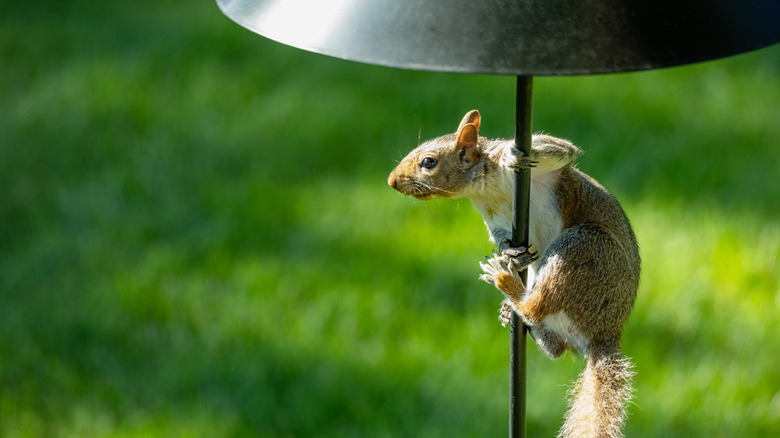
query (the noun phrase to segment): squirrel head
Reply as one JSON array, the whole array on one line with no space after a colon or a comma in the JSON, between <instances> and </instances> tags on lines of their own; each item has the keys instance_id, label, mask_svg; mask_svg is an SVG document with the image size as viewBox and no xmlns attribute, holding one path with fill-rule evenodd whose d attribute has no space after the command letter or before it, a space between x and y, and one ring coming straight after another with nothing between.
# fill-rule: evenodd
<instances>
[{"instance_id":1,"label":"squirrel head","mask_svg":"<svg viewBox=\"0 0 780 438\"><path fill-rule=\"evenodd\" d=\"M404 194L423 200L454 197L460 196L462 191L473 179L471 169L480 162L483 154L479 147L479 136L480 116L478 110L472 110L464 116L455 134L449 134L425 142L410 152L388 176L388 185Z\"/></svg>"}]
</instances>

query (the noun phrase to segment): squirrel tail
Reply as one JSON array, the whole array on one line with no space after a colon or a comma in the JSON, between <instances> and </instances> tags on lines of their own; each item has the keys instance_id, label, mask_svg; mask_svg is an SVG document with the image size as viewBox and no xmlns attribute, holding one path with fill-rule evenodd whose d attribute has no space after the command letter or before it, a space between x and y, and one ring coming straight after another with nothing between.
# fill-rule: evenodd
<instances>
[{"instance_id":1,"label":"squirrel tail","mask_svg":"<svg viewBox=\"0 0 780 438\"><path fill-rule=\"evenodd\" d=\"M587 365L571 392L570 408L565 417L565 422L558 435L559 438L622 438L622 427L627 415L627 406L632 397L633 364L617 350L610 353L592 352L587 359Z\"/></svg>"}]
</instances>

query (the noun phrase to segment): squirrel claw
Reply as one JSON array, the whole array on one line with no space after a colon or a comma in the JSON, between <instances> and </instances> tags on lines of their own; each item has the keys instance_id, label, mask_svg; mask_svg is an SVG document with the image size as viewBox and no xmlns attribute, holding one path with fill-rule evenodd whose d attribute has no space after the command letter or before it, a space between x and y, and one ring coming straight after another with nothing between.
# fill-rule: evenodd
<instances>
[{"instance_id":1,"label":"squirrel claw","mask_svg":"<svg viewBox=\"0 0 780 438\"><path fill-rule=\"evenodd\" d=\"M529 159L524 157L518 157L516 162L510 167L516 171L525 171L537 167L539 162L534 160Z\"/></svg>"},{"instance_id":2,"label":"squirrel claw","mask_svg":"<svg viewBox=\"0 0 780 438\"><path fill-rule=\"evenodd\" d=\"M524 155L524 153L517 148L512 146L512 151L514 155L515 160L510 167L517 171L521 171L536 167L539 163L539 161L535 160L528 156Z\"/></svg>"}]
</instances>

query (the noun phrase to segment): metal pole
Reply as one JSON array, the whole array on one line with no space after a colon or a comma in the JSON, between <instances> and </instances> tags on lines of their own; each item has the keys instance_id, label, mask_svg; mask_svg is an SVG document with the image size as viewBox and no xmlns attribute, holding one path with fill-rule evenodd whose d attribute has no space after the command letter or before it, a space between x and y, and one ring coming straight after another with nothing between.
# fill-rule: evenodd
<instances>
[{"instance_id":1,"label":"metal pole","mask_svg":"<svg viewBox=\"0 0 780 438\"><path fill-rule=\"evenodd\" d=\"M527 328L513 311L511 319L510 338L510 417L509 434L510 438L524 438L526 434L525 426L526 408L526 337ZM515 146L528 157L531 153L532 88L532 76L517 76L515 135ZM530 183L530 170L516 172L513 214L512 247L528 246L529 235L528 231L529 217ZM527 270L523 270L520 274L523 282L527 283Z\"/></svg>"}]
</instances>

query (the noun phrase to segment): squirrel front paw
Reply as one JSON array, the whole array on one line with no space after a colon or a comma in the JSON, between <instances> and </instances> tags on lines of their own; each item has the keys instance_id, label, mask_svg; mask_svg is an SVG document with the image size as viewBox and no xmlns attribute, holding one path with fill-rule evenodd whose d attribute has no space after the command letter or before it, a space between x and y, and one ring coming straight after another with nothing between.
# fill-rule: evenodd
<instances>
[{"instance_id":1,"label":"squirrel front paw","mask_svg":"<svg viewBox=\"0 0 780 438\"><path fill-rule=\"evenodd\" d=\"M537 166L539 162L533 159L529 156L524 155L522 151L515 147L512 147L512 152L514 156L514 162L509 166L516 171L525 171Z\"/></svg>"},{"instance_id":2,"label":"squirrel front paw","mask_svg":"<svg viewBox=\"0 0 780 438\"><path fill-rule=\"evenodd\" d=\"M534 245L530 245L527 247L519 247L517 248L511 247L511 241L506 241L504 245L501 248L501 257L507 259L507 265L509 269L518 272L524 270L539 258L539 254Z\"/></svg>"}]
</instances>

